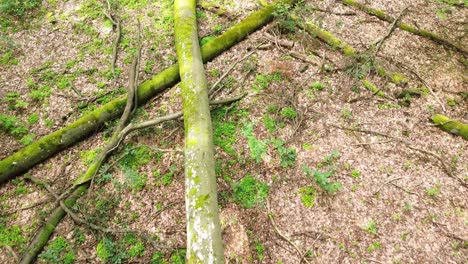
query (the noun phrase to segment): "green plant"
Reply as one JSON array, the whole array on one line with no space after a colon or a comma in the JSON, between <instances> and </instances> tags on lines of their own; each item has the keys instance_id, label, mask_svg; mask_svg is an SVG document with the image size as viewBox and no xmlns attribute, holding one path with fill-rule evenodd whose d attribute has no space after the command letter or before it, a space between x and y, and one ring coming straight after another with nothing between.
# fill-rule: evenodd
<instances>
[{"instance_id":1,"label":"green plant","mask_svg":"<svg viewBox=\"0 0 468 264\"><path fill-rule=\"evenodd\" d=\"M281 163L280 165L284 168L288 167L289 166L293 166L295 163L296 158L297 154L296 155L296 150L292 148L286 148L284 147L284 143L282 140L272 139L272 142L275 147L280 155L281 159Z\"/></svg>"},{"instance_id":2,"label":"green plant","mask_svg":"<svg viewBox=\"0 0 468 264\"><path fill-rule=\"evenodd\" d=\"M6 96L2 100L8 103L8 108L9 110L22 109L26 108L29 104L19 98L20 94L17 92L10 92L6 94Z\"/></svg>"},{"instance_id":3,"label":"green plant","mask_svg":"<svg viewBox=\"0 0 468 264\"><path fill-rule=\"evenodd\" d=\"M40 259L48 263L61 263L70 264L74 262L76 258L73 248L66 239L62 237L59 237L49 243L49 244L43 252L39 255L39 259Z\"/></svg>"},{"instance_id":4,"label":"green plant","mask_svg":"<svg viewBox=\"0 0 468 264\"><path fill-rule=\"evenodd\" d=\"M29 124L32 125L38 122L36 121L39 121L39 115L36 113L32 113L34 114L29 115L27 118Z\"/></svg>"},{"instance_id":5,"label":"green plant","mask_svg":"<svg viewBox=\"0 0 468 264\"><path fill-rule=\"evenodd\" d=\"M96 248L96 252L98 256L103 262L108 263L121 263L128 258L127 254L121 244L115 243L110 238L104 237L98 244Z\"/></svg>"},{"instance_id":6,"label":"green plant","mask_svg":"<svg viewBox=\"0 0 468 264\"><path fill-rule=\"evenodd\" d=\"M376 235L377 235L378 230L377 225L377 224L372 218L366 225L362 227L365 230L371 234Z\"/></svg>"},{"instance_id":7,"label":"green plant","mask_svg":"<svg viewBox=\"0 0 468 264\"><path fill-rule=\"evenodd\" d=\"M277 82L282 81L283 78L282 77L280 73L277 72L273 74L258 74L255 79L254 81L254 85L252 87L253 90L258 92L259 91L262 89L267 89L269 86L271 82L275 81Z\"/></svg>"},{"instance_id":8,"label":"green plant","mask_svg":"<svg viewBox=\"0 0 468 264\"><path fill-rule=\"evenodd\" d=\"M266 153L267 149L267 141L265 141L257 139L253 133L253 125L252 123L248 123L243 127L242 132L243 136L247 139L249 148L251 153L251 157L258 163L262 160L262 156Z\"/></svg>"},{"instance_id":9,"label":"green plant","mask_svg":"<svg viewBox=\"0 0 468 264\"><path fill-rule=\"evenodd\" d=\"M343 118L350 119L352 118L352 113L350 109L346 107L344 107L341 112L341 115Z\"/></svg>"},{"instance_id":10,"label":"green plant","mask_svg":"<svg viewBox=\"0 0 468 264\"><path fill-rule=\"evenodd\" d=\"M23 15L27 12L37 7L41 4L42 0L0 0L0 12L13 16L18 17Z\"/></svg>"},{"instance_id":11,"label":"green plant","mask_svg":"<svg viewBox=\"0 0 468 264\"><path fill-rule=\"evenodd\" d=\"M306 173L307 177L312 177L312 175L315 182L315 183L325 191L331 194L334 194L338 192L342 188L342 184L339 182L329 182L328 179L334 174L333 171L328 171L322 172L314 169L312 173L308 167L304 165L302 170Z\"/></svg>"},{"instance_id":12,"label":"green plant","mask_svg":"<svg viewBox=\"0 0 468 264\"><path fill-rule=\"evenodd\" d=\"M314 92L318 92L324 89L325 87L325 86L322 82L318 81L316 81L312 83L311 86L311 87Z\"/></svg>"},{"instance_id":13,"label":"green plant","mask_svg":"<svg viewBox=\"0 0 468 264\"><path fill-rule=\"evenodd\" d=\"M268 184L257 180L248 174L241 180L237 182L234 182L232 187L233 191L233 198L236 203L245 208L252 208L256 204L262 203L266 198L268 196L269 188Z\"/></svg>"},{"instance_id":14,"label":"green plant","mask_svg":"<svg viewBox=\"0 0 468 264\"><path fill-rule=\"evenodd\" d=\"M274 133L276 130L276 121L272 118L269 117L269 115L264 115L263 119L265 128L267 129L269 133Z\"/></svg>"},{"instance_id":15,"label":"green plant","mask_svg":"<svg viewBox=\"0 0 468 264\"><path fill-rule=\"evenodd\" d=\"M140 242L136 242L135 244L131 245L129 251L128 249L128 254L130 258L139 257L143 256L143 255L145 251L145 246Z\"/></svg>"},{"instance_id":16,"label":"green plant","mask_svg":"<svg viewBox=\"0 0 468 264\"><path fill-rule=\"evenodd\" d=\"M13 136L18 137L24 134L28 131L28 129L24 124L24 123L14 116L4 115L6 114L0 114L0 131L3 131L12 135Z\"/></svg>"},{"instance_id":17,"label":"green plant","mask_svg":"<svg viewBox=\"0 0 468 264\"><path fill-rule=\"evenodd\" d=\"M281 112L281 116L282 116L288 119L295 119L297 117L297 113L295 109L292 107L285 107L287 108L283 108Z\"/></svg>"},{"instance_id":18,"label":"green plant","mask_svg":"<svg viewBox=\"0 0 468 264\"><path fill-rule=\"evenodd\" d=\"M440 186L438 185L434 187L430 187L426 189L426 194L431 197L433 198L434 197L440 194Z\"/></svg>"},{"instance_id":19,"label":"green plant","mask_svg":"<svg viewBox=\"0 0 468 264\"><path fill-rule=\"evenodd\" d=\"M265 246L260 243L260 241L256 240L255 241L255 250L257 254L257 259L261 261L264 259Z\"/></svg>"},{"instance_id":20,"label":"green plant","mask_svg":"<svg viewBox=\"0 0 468 264\"><path fill-rule=\"evenodd\" d=\"M374 242L367 248L367 251L370 253L374 251L375 250L377 250L381 249L381 245L380 242L376 242L378 241Z\"/></svg>"},{"instance_id":21,"label":"green plant","mask_svg":"<svg viewBox=\"0 0 468 264\"><path fill-rule=\"evenodd\" d=\"M228 108L222 107L212 112L213 132L213 143L222 149L228 154L232 156L236 156L236 153L232 147L232 146L237 140L236 134L237 128L237 124L233 121L224 121L224 116ZM231 110L236 112L236 109Z\"/></svg>"},{"instance_id":22,"label":"green plant","mask_svg":"<svg viewBox=\"0 0 468 264\"><path fill-rule=\"evenodd\" d=\"M39 88L34 90L33 90L28 94L31 99L38 101L42 101L47 98L52 94L50 86L46 85L44 85Z\"/></svg>"},{"instance_id":23,"label":"green plant","mask_svg":"<svg viewBox=\"0 0 468 264\"><path fill-rule=\"evenodd\" d=\"M301 187L299 191L301 195L301 202L303 203L304 207L309 208L314 207L317 194L316 193L316 189L312 186L308 186L310 187Z\"/></svg>"},{"instance_id":24,"label":"green plant","mask_svg":"<svg viewBox=\"0 0 468 264\"><path fill-rule=\"evenodd\" d=\"M361 175L360 171L356 170L352 170L351 172L351 176L356 179Z\"/></svg>"},{"instance_id":25,"label":"green plant","mask_svg":"<svg viewBox=\"0 0 468 264\"><path fill-rule=\"evenodd\" d=\"M13 247L20 246L27 242L27 239L22 235L22 231L20 227L16 225L7 225L7 224L4 218L0 218L0 247L7 246Z\"/></svg>"},{"instance_id":26,"label":"green plant","mask_svg":"<svg viewBox=\"0 0 468 264\"><path fill-rule=\"evenodd\" d=\"M36 136L36 134L32 133L30 133L25 135L18 141L22 144L26 146L31 144L34 140L34 139Z\"/></svg>"}]
</instances>

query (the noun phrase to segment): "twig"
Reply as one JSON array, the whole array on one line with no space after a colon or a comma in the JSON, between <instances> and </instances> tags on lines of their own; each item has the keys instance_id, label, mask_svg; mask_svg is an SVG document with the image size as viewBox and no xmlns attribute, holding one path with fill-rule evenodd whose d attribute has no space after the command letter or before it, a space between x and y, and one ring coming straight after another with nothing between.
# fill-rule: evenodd
<instances>
[{"instance_id":1,"label":"twig","mask_svg":"<svg viewBox=\"0 0 468 264\"><path fill-rule=\"evenodd\" d=\"M4 216L14 214L20 211L28 210L45 203L46 202L50 200L48 199L44 199L35 203L19 208L4 212L0 213L0 216Z\"/></svg>"},{"instance_id":2,"label":"twig","mask_svg":"<svg viewBox=\"0 0 468 264\"><path fill-rule=\"evenodd\" d=\"M396 177L398 178L394 178L389 180L380 186L373 194L373 196L377 195L383 187L390 183L391 183L398 180L402 179L402 177Z\"/></svg>"},{"instance_id":3,"label":"twig","mask_svg":"<svg viewBox=\"0 0 468 264\"><path fill-rule=\"evenodd\" d=\"M389 29L386 35L378 42L375 53L374 54L374 58L378 56L377 55L382 45L387 38L389 38L392 33L396 27L397 23L398 22L409 7L410 6L408 6L404 8L394 20Z\"/></svg>"},{"instance_id":4,"label":"twig","mask_svg":"<svg viewBox=\"0 0 468 264\"><path fill-rule=\"evenodd\" d=\"M267 198L266 205L267 209L267 213L272 225L279 236L290 244L292 245L299 255L300 259L299 263L301 263L303 261L307 263L311 263L306 259L306 253L303 253L300 248L285 235L279 229L274 220L273 214L272 214L269 203L269 202Z\"/></svg>"},{"instance_id":5,"label":"twig","mask_svg":"<svg viewBox=\"0 0 468 264\"><path fill-rule=\"evenodd\" d=\"M410 149L414 150L433 157L437 159L442 165L442 168L450 178L452 178L458 181L463 187L468 188L468 186L466 182L462 179L454 175L441 157L435 153L424 149L418 148L412 145L409 141L389 135L384 133L356 128L343 127L338 125L332 124L328 124L328 125L339 129L353 131L370 134L374 135L378 135L389 138L393 139L401 143Z\"/></svg>"},{"instance_id":6,"label":"twig","mask_svg":"<svg viewBox=\"0 0 468 264\"><path fill-rule=\"evenodd\" d=\"M328 13L335 15L342 16L353 16L357 14L353 12L336 12L329 10L327 10L315 7L313 7L310 9L321 12Z\"/></svg>"},{"instance_id":7,"label":"twig","mask_svg":"<svg viewBox=\"0 0 468 264\"><path fill-rule=\"evenodd\" d=\"M113 50L112 55L111 66L112 74L115 74L115 66L117 58L118 47L121 37L121 24L119 20L115 18L112 12L112 9L109 0L107 0L108 13L104 12L104 14L111 22L116 28L117 32L113 44Z\"/></svg>"},{"instance_id":8,"label":"twig","mask_svg":"<svg viewBox=\"0 0 468 264\"><path fill-rule=\"evenodd\" d=\"M428 83L418 74L416 70L414 70L408 66L400 62L398 62L392 59L388 59L390 60L397 63L398 65L411 73L415 76L416 76L419 81L428 89L431 94L436 100L439 104L444 112L446 112L446 109L444 105L440 99L435 93L434 91Z\"/></svg>"},{"instance_id":9,"label":"twig","mask_svg":"<svg viewBox=\"0 0 468 264\"><path fill-rule=\"evenodd\" d=\"M382 141L374 142L370 142L355 144L350 145L352 146L363 146L377 144L382 144L389 143L395 140L393 140L393 139L392 140Z\"/></svg>"},{"instance_id":10,"label":"twig","mask_svg":"<svg viewBox=\"0 0 468 264\"><path fill-rule=\"evenodd\" d=\"M61 207L76 223L84 225L94 230L103 232L104 233L118 234L121 233L134 233L144 238L148 241L151 242L154 248L158 248L157 244L156 243L157 240L153 238L147 233L143 231L139 230L122 228L123 229L116 229L106 228L89 222L82 218L81 218L70 209L67 207L63 201L59 201Z\"/></svg>"},{"instance_id":11,"label":"twig","mask_svg":"<svg viewBox=\"0 0 468 264\"><path fill-rule=\"evenodd\" d=\"M216 88L223 79L233 70L236 65L246 59L252 55L257 52L257 50L258 46L257 46L250 52L239 60L232 64L230 68L215 82L210 89L208 94L209 94L211 100L213 99L215 94L219 91L219 89L215 90Z\"/></svg>"}]
</instances>

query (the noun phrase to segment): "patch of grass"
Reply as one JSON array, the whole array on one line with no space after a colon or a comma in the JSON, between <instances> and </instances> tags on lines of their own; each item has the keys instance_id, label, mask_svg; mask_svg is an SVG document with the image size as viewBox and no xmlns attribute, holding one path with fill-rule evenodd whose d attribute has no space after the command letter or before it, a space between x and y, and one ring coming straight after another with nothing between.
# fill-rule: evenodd
<instances>
[{"instance_id":1,"label":"patch of grass","mask_svg":"<svg viewBox=\"0 0 468 264\"><path fill-rule=\"evenodd\" d=\"M314 207L315 203L316 197L317 196L315 187L311 186L307 187L301 187L299 191L301 195L301 201L305 208L310 208Z\"/></svg>"},{"instance_id":2,"label":"patch of grass","mask_svg":"<svg viewBox=\"0 0 468 264\"><path fill-rule=\"evenodd\" d=\"M281 114L282 117L289 119L295 119L297 117L297 113L295 109L292 107L285 107L287 108L283 108L280 114Z\"/></svg>"},{"instance_id":3,"label":"patch of grass","mask_svg":"<svg viewBox=\"0 0 468 264\"><path fill-rule=\"evenodd\" d=\"M441 193L440 189L440 185L438 185L436 186L427 188L426 190L426 194L430 197L433 198L440 194Z\"/></svg>"},{"instance_id":4,"label":"patch of grass","mask_svg":"<svg viewBox=\"0 0 468 264\"><path fill-rule=\"evenodd\" d=\"M325 87L325 86L322 82L318 81L316 81L312 83L311 86L311 87L314 92L318 92L324 89Z\"/></svg>"},{"instance_id":5,"label":"patch of grass","mask_svg":"<svg viewBox=\"0 0 468 264\"><path fill-rule=\"evenodd\" d=\"M162 185L166 186L172 183L174 176L178 169L176 165L171 165L171 166L168 172L162 175L157 171L153 171L153 176L154 174L155 178L159 180Z\"/></svg>"},{"instance_id":6,"label":"patch of grass","mask_svg":"<svg viewBox=\"0 0 468 264\"><path fill-rule=\"evenodd\" d=\"M368 252L370 253L376 250L382 249L381 248L381 243L376 241L372 243L367 249Z\"/></svg>"},{"instance_id":7,"label":"patch of grass","mask_svg":"<svg viewBox=\"0 0 468 264\"><path fill-rule=\"evenodd\" d=\"M233 198L236 203L245 208L251 208L257 204L263 203L268 195L269 191L269 187L266 183L259 181L254 178L249 174L241 180L237 182L234 182L232 187L233 191Z\"/></svg>"},{"instance_id":8,"label":"patch of grass","mask_svg":"<svg viewBox=\"0 0 468 264\"><path fill-rule=\"evenodd\" d=\"M58 237L50 243L45 249L39 256L39 258L47 263L60 263L69 264L74 263L76 257L73 248L70 244L66 239L62 237Z\"/></svg>"},{"instance_id":9,"label":"patch of grass","mask_svg":"<svg viewBox=\"0 0 468 264\"><path fill-rule=\"evenodd\" d=\"M376 235L377 235L378 229L377 224L372 218L366 225L362 227L365 230L371 234Z\"/></svg>"},{"instance_id":10,"label":"patch of grass","mask_svg":"<svg viewBox=\"0 0 468 264\"><path fill-rule=\"evenodd\" d=\"M107 237L104 237L98 244L96 248L96 251L97 255L103 262L108 263L121 263L128 258L127 252L126 252L124 247L120 243L116 243L111 239Z\"/></svg>"},{"instance_id":11,"label":"patch of grass","mask_svg":"<svg viewBox=\"0 0 468 264\"><path fill-rule=\"evenodd\" d=\"M253 130L254 124L250 123L248 123L243 127L242 131L242 135L247 139L249 148L250 150L252 159L256 161L258 163L262 161L262 156L266 153L267 149L268 143L267 141L260 140L256 138L253 132Z\"/></svg>"},{"instance_id":12,"label":"patch of grass","mask_svg":"<svg viewBox=\"0 0 468 264\"><path fill-rule=\"evenodd\" d=\"M264 257L265 250L265 246L261 244L259 240L255 240L254 245L255 251L257 255L257 259L260 261L264 260L265 256Z\"/></svg>"},{"instance_id":13,"label":"patch of grass","mask_svg":"<svg viewBox=\"0 0 468 264\"><path fill-rule=\"evenodd\" d=\"M352 112L349 108L345 107L344 107L341 112L341 116L346 119L351 119L352 117Z\"/></svg>"},{"instance_id":14,"label":"patch of grass","mask_svg":"<svg viewBox=\"0 0 468 264\"><path fill-rule=\"evenodd\" d=\"M389 102L384 102L386 103L382 103L378 104L378 108L382 110L387 109L399 109L401 108L400 105L391 103Z\"/></svg>"},{"instance_id":15,"label":"patch of grass","mask_svg":"<svg viewBox=\"0 0 468 264\"><path fill-rule=\"evenodd\" d=\"M361 172L358 170L352 170L351 172L351 176L355 179L357 179L359 176L360 178Z\"/></svg>"},{"instance_id":16,"label":"patch of grass","mask_svg":"<svg viewBox=\"0 0 468 264\"><path fill-rule=\"evenodd\" d=\"M7 225L5 220L4 218L0 218L0 247L7 246L14 247L18 246L22 246L24 244L28 241L23 235L23 233L20 227L16 225Z\"/></svg>"},{"instance_id":17,"label":"patch of grass","mask_svg":"<svg viewBox=\"0 0 468 264\"><path fill-rule=\"evenodd\" d=\"M232 156L236 156L236 153L232 146L236 142L237 138L236 134L237 128L237 124L233 121L224 121L224 116L228 108L222 107L212 112L213 132L213 144L219 147L228 154ZM232 111L236 112L236 108Z\"/></svg>"},{"instance_id":18,"label":"patch of grass","mask_svg":"<svg viewBox=\"0 0 468 264\"><path fill-rule=\"evenodd\" d=\"M20 99L20 94L17 92L10 92L6 94L6 96L2 100L8 103L8 109L10 110L26 109L29 105L28 103Z\"/></svg>"},{"instance_id":19,"label":"patch of grass","mask_svg":"<svg viewBox=\"0 0 468 264\"><path fill-rule=\"evenodd\" d=\"M19 141L21 144L26 146L31 144L34 140L36 136L37 135L33 133L29 133L29 134L24 135Z\"/></svg>"},{"instance_id":20,"label":"patch of grass","mask_svg":"<svg viewBox=\"0 0 468 264\"><path fill-rule=\"evenodd\" d=\"M36 113L32 113L34 114L29 115L27 118L28 123L31 125L32 125L38 122L39 120L39 115Z\"/></svg>"},{"instance_id":21,"label":"patch of grass","mask_svg":"<svg viewBox=\"0 0 468 264\"><path fill-rule=\"evenodd\" d=\"M17 137L21 136L28 132L28 128L25 125L21 120L15 116L11 116L3 114L0 114L0 131L2 131L12 135L12 136Z\"/></svg>"},{"instance_id":22,"label":"patch of grass","mask_svg":"<svg viewBox=\"0 0 468 264\"><path fill-rule=\"evenodd\" d=\"M263 118L265 128L269 131L268 132L272 134L273 133L276 131L276 121L274 119L269 117L269 115L264 115Z\"/></svg>"},{"instance_id":23,"label":"patch of grass","mask_svg":"<svg viewBox=\"0 0 468 264\"><path fill-rule=\"evenodd\" d=\"M47 98L51 96L52 93L51 88L51 87L47 85L44 85L39 88L31 91L28 95L30 98L36 101L42 101Z\"/></svg>"},{"instance_id":24,"label":"patch of grass","mask_svg":"<svg viewBox=\"0 0 468 264\"><path fill-rule=\"evenodd\" d=\"M15 57L15 51L11 49L4 52L4 53L0 58L0 64L6 66L18 65L19 62L18 61Z\"/></svg>"},{"instance_id":25,"label":"patch of grass","mask_svg":"<svg viewBox=\"0 0 468 264\"><path fill-rule=\"evenodd\" d=\"M263 89L267 89L269 87L270 83L274 81L279 82L283 80L281 73L277 73L279 72L272 74L258 74L255 79L254 81L254 85L252 87L253 90L258 92Z\"/></svg>"}]
</instances>

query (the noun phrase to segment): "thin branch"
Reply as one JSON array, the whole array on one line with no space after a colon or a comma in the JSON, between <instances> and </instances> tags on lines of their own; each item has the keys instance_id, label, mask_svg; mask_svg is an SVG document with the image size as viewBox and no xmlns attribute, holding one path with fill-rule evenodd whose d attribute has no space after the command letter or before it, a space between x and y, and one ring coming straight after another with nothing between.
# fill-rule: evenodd
<instances>
[{"instance_id":1,"label":"thin branch","mask_svg":"<svg viewBox=\"0 0 468 264\"><path fill-rule=\"evenodd\" d=\"M450 178L452 178L458 181L463 187L468 188L468 186L466 182L462 179L454 175L447 165L446 163L440 156L433 152L420 148L413 146L409 141L389 135L384 133L356 128L344 127L338 125L332 124L328 124L328 125L342 130L346 130L359 132L369 134L375 135L379 135L384 137L393 139L401 143L410 149L414 150L433 157L437 159L442 165L442 168Z\"/></svg>"},{"instance_id":2,"label":"thin branch","mask_svg":"<svg viewBox=\"0 0 468 264\"><path fill-rule=\"evenodd\" d=\"M285 235L279 229L274 220L273 214L272 214L269 203L268 199L267 198L266 205L267 209L267 213L272 225L279 236L293 246L294 248L297 252L300 258L299 264L300 263L303 261L307 263L311 263L306 259L306 253L303 253L301 249Z\"/></svg>"},{"instance_id":3,"label":"thin branch","mask_svg":"<svg viewBox=\"0 0 468 264\"><path fill-rule=\"evenodd\" d=\"M237 64L243 61L252 55L257 52L257 50L258 46L257 46L250 52L239 60L237 61L233 64L231 66L213 85L210 89L208 94L210 95L210 99L212 100L213 99L215 94L219 91L219 89L215 90L216 88L223 79L234 69Z\"/></svg>"},{"instance_id":4,"label":"thin branch","mask_svg":"<svg viewBox=\"0 0 468 264\"><path fill-rule=\"evenodd\" d=\"M374 57L377 57L377 55L384 41L388 38L389 38L392 33L396 27L397 23L398 22L409 7L410 6L408 6L404 8L394 20L389 29L386 35L378 42L375 53L374 52Z\"/></svg>"},{"instance_id":5,"label":"thin branch","mask_svg":"<svg viewBox=\"0 0 468 264\"><path fill-rule=\"evenodd\" d=\"M388 185L388 184L398 180L402 179L402 177L396 177L398 178L394 178L389 180L380 186L373 194L373 196L377 195L381 190L384 186Z\"/></svg>"}]
</instances>

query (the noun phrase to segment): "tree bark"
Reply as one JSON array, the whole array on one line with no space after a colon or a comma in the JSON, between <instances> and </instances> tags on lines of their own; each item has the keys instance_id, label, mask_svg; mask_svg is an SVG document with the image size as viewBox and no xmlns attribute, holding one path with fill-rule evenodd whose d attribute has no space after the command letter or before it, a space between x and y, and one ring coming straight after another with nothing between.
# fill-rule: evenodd
<instances>
[{"instance_id":1,"label":"tree bark","mask_svg":"<svg viewBox=\"0 0 468 264\"><path fill-rule=\"evenodd\" d=\"M37 164L47 159L53 155L79 142L93 133L103 126L105 122L115 118L122 114L126 101L126 97L122 97L114 100L96 109L90 113L83 116L76 121L34 142L30 145L20 150L0 161L0 184L27 171ZM210 61L223 52L227 50L253 32L264 26L274 18L273 13L275 9L275 5L269 5L260 10L253 13L245 19L240 22L212 41L202 47L202 56L204 63ZM164 70L150 79L145 81L138 86L138 102L141 106L156 95L173 86L180 80L179 73L179 68L177 64ZM293 2L285 0L278 3L286 3Z\"/></svg>"},{"instance_id":2,"label":"tree bark","mask_svg":"<svg viewBox=\"0 0 468 264\"><path fill-rule=\"evenodd\" d=\"M429 31L416 29L416 28L409 25L401 22L397 22L396 26L403 30L422 37L427 38L433 41L446 46L447 47L452 48L466 55L468 52L465 48L449 41L445 38L434 33ZM357 8L366 13L372 16L374 16L380 19L390 23L394 22L394 18L381 10L371 8L363 4L357 2L353 0L341 0L346 5L351 6Z\"/></svg>"},{"instance_id":3,"label":"tree bark","mask_svg":"<svg viewBox=\"0 0 468 264\"><path fill-rule=\"evenodd\" d=\"M466 140L468 140L468 124L463 123L459 121L454 120L442 115L438 114L435 115L431 117L432 122L438 126L441 129L447 132L455 135L459 135Z\"/></svg>"},{"instance_id":4,"label":"tree bark","mask_svg":"<svg viewBox=\"0 0 468 264\"><path fill-rule=\"evenodd\" d=\"M224 258L218 209L217 192L212 135L212 129L209 105L208 91L203 63L199 46L196 17L196 0L175 0L174 4L175 34L175 40L180 72L185 132L185 193L187 228L187 254L186 258L188 263L223 263Z\"/></svg>"}]
</instances>

